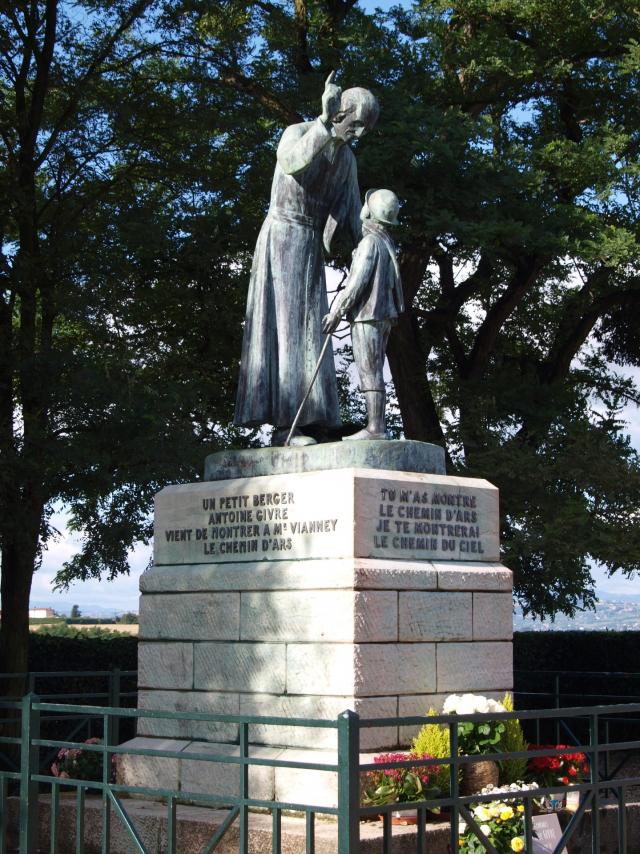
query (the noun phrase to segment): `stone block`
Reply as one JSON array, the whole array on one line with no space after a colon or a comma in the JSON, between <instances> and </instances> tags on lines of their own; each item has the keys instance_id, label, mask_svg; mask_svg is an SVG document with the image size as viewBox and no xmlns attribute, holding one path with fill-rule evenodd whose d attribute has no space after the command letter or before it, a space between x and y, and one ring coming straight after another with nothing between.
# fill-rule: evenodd
<instances>
[{"instance_id":1,"label":"stone block","mask_svg":"<svg viewBox=\"0 0 640 854\"><path fill-rule=\"evenodd\" d=\"M340 714L348 709L355 711L363 718L388 718L397 716L397 697L364 698L321 696L304 696L240 695L240 714L246 715L335 721ZM337 728L315 728L299 726L276 726L264 724L254 724L249 726L249 739L251 743L330 750L337 750ZM397 726L361 728L361 747L366 750L390 748L397 744Z\"/></svg>"},{"instance_id":2,"label":"stone block","mask_svg":"<svg viewBox=\"0 0 640 854\"><path fill-rule=\"evenodd\" d=\"M317 472L170 486L158 493L155 500L154 541L154 563L159 564L235 563L248 561L346 557L353 554L353 470Z\"/></svg>"},{"instance_id":3,"label":"stone block","mask_svg":"<svg viewBox=\"0 0 640 854\"><path fill-rule=\"evenodd\" d=\"M240 622L240 593L217 593L201 592L199 593L172 593L149 595L142 595L140 603L140 639L187 640L239 640Z\"/></svg>"},{"instance_id":4,"label":"stone block","mask_svg":"<svg viewBox=\"0 0 640 854\"><path fill-rule=\"evenodd\" d=\"M498 490L484 480L453 478L439 475L353 468L170 486L156 495L154 561L158 565L323 559L349 557L412 560L468 560L493 563L499 559L498 525Z\"/></svg>"},{"instance_id":5,"label":"stone block","mask_svg":"<svg viewBox=\"0 0 640 854\"><path fill-rule=\"evenodd\" d=\"M309 804L314 806L337 807L337 773L333 771L277 767L275 771L275 795L277 800L293 805ZM316 763L322 765L337 765L337 751L287 749L282 752L279 759L289 762Z\"/></svg>"},{"instance_id":6,"label":"stone block","mask_svg":"<svg viewBox=\"0 0 640 854\"><path fill-rule=\"evenodd\" d=\"M472 639L472 594L464 592L411 591L399 593L399 640L407 642L424 641L463 641Z\"/></svg>"},{"instance_id":7,"label":"stone block","mask_svg":"<svg viewBox=\"0 0 640 854\"><path fill-rule=\"evenodd\" d=\"M437 693L503 691L512 688L513 680L512 646L510 642L475 642L471 643L443 643L437 645Z\"/></svg>"},{"instance_id":8,"label":"stone block","mask_svg":"<svg viewBox=\"0 0 640 854\"><path fill-rule=\"evenodd\" d=\"M410 560L460 560L499 561L499 534L498 489L484 480L391 472L359 470L355 474L355 556L362 557Z\"/></svg>"},{"instance_id":9,"label":"stone block","mask_svg":"<svg viewBox=\"0 0 640 854\"><path fill-rule=\"evenodd\" d=\"M317 770L277 767L275 771L276 799L295 805L308 804L323 807L337 807L337 775L336 771ZM281 761L293 762L316 763L320 765L337 765L337 751L287 749L283 751L279 757ZM364 752L360 754L360 764L372 762L374 753Z\"/></svg>"},{"instance_id":10,"label":"stone block","mask_svg":"<svg viewBox=\"0 0 640 854\"><path fill-rule=\"evenodd\" d=\"M354 564L354 586L358 589L424 590L437 590L437 573L430 563L397 560L365 559L355 559Z\"/></svg>"},{"instance_id":11,"label":"stone block","mask_svg":"<svg viewBox=\"0 0 640 854\"><path fill-rule=\"evenodd\" d=\"M287 694L318 695L353 695L355 678L354 644L288 644L286 652Z\"/></svg>"},{"instance_id":12,"label":"stone block","mask_svg":"<svg viewBox=\"0 0 640 854\"><path fill-rule=\"evenodd\" d=\"M116 775L117 782L125 785L146 788L177 790L179 785L179 758L159 757L151 755L137 755L124 753L117 755L116 766L117 770ZM180 753L188 746L189 742L184 740L161 738L150 738L137 736L121 745L121 747L133 750L147 750L168 751Z\"/></svg>"},{"instance_id":13,"label":"stone block","mask_svg":"<svg viewBox=\"0 0 640 854\"><path fill-rule=\"evenodd\" d=\"M475 592L473 596L473 640L512 640L513 634L513 599L511 593L485 593Z\"/></svg>"},{"instance_id":14,"label":"stone block","mask_svg":"<svg viewBox=\"0 0 640 854\"><path fill-rule=\"evenodd\" d=\"M183 713L178 719L167 719L148 717L139 718L137 727L138 735L187 739L191 740L198 739L214 741L236 741L238 734L238 724L194 720L189 717L190 713L237 715L240 709L239 694L187 691L186 692L161 690L157 691L141 690L138 695L138 709L143 710L157 710Z\"/></svg>"},{"instance_id":15,"label":"stone block","mask_svg":"<svg viewBox=\"0 0 640 854\"><path fill-rule=\"evenodd\" d=\"M511 571L499 564L491 565L476 563L458 563L454 564L440 563L435 563L434 568L437 573L438 583L438 590L480 590L502 592L511 591L513 584L513 576Z\"/></svg>"},{"instance_id":16,"label":"stone block","mask_svg":"<svg viewBox=\"0 0 640 854\"><path fill-rule=\"evenodd\" d=\"M397 594L389 591L354 592L350 591L283 591L271 593L243 593L241 600L241 640L279 641L324 641L339 642L358 641L363 642L397 640Z\"/></svg>"},{"instance_id":17,"label":"stone block","mask_svg":"<svg viewBox=\"0 0 640 854\"><path fill-rule=\"evenodd\" d=\"M138 688L193 689L193 645L190 643L157 641L159 642L139 642L138 647Z\"/></svg>"},{"instance_id":18,"label":"stone block","mask_svg":"<svg viewBox=\"0 0 640 854\"><path fill-rule=\"evenodd\" d=\"M355 647L355 696L369 696L399 694L409 694L435 691L436 681L435 656L435 643L415 643L411 644L363 644Z\"/></svg>"},{"instance_id":19,"label":"stone block","mask_svg":"<svg viewBox=\"0 0 640 854\"><path fill-rule=\"evenodd\" d=\"M321 559L301 561L260 561L220 564L189 564L174 566L153 566L140 577L141 593L209 593L215 591L251 591L354 590L434 590L438 588L437 572L430 563L395 560L349 558Z\"/></svg>"},{"instance_id":20,"label":"stone block","mask_svg":"<svg viewBox=\"0 0 640 854\"><path fill-rule=\"evenodd\" d=\"M180 766L181 792L197 794L215 793L216 795L237 797L240 793L240 780L241 764L209 759L197 760L188 757L196 754L214 757L240 757L239 746L226 744L202 742L192 742L183 751ZM273 799L275 791L274 782L274 768L269 766L249 765L249 796L256 799L269 800ZM275 748L249 746L249 756L258 759L274 760L280 757L282 750Z\"/></svg>"},{"instance_id":21,"label":"stone block","mask_svg":"<svg viewBox=\"0 0 640 854\"><path fill-rule=\"evenodd\" d=\"M285 645L265 643L214 643L202 642L194 645L194 687L198 690L228 691L270 693L282 693L285 689Z\"/></svg>"},{"instance_id":22,"label":"stone block","mask_svg":"<svg viewBox=\"0 0 640 854\"><path fill-rule=\"evenodd\" d=\"M335 442L299 447L272 447L238 450L227 450L206 456L204 481L213 481L242 478L350 468L367 468L397 471L445 474L445 463L444 450L441 446L413 440L368 440L355 442Z\"/></svg>"},{"instance_id":23,"label":"stone block","mask_svg":"<svg viewBox=\"0 0 640 854\"><path fill-rule=\"evenodd\" d=\"M401 644L384 644L288 644L287 649L287 693L293 694L352 695L359 697L435 691L435 645L427 643Z\"/></svg>"}]
</instances>

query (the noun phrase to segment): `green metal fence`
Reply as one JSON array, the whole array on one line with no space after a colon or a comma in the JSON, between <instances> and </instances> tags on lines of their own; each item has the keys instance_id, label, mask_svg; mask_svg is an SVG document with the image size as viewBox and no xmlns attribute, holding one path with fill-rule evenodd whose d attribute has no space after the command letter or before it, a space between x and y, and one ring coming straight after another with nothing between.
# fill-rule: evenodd
<instances>
[{"instance_id":1,"label":"green metal fence","mask_svg":"<svg viewBox=\"0 0 640 854\"><path fill-rule=\"evenodd\" d=\"M212 852L233 824L238 823L240 854L249 854L250 809L271 810L273 854L280 854L282 846L282 814L291 811L305 815L307 854L314 853L316 815L336 818L338 854L355 854L359 849L360 821L373 813L383 814L383 853L389 854L392 844L391 811L417 809L418 822L415 837L416 854L427 854L425 828L428 809L443 808L449 812L450 851L456 852L461 821L474 830L488 854L501 854L483 836L471 812L471 805L495 799L495 794L460 796L459 771L466 764L478 761L561 754L567 749L546 748L526 753L501 753L470 756L458 755L458 724L462 721L479 722L517 718L523 721L563 719L587 724L588 738L576 748L589 758L589 779L570 789L580 792L581 801L555 850L558 854L573 837L589 810L591 854L601 854L599 808L605 795L617 805L617 849L620 854L633 854L628 846L627 805L629 787L640 786L640 776L613 778L602 759L612 753L640 751L640 739L614 742L615 727L603 728L602 720L625 722L640 715L640 704L525 711L498 714L377 719L362 719L350 710L331 720L172 712L48 703L30 694L20 701L0 703L20 716L21 735L0 737L0 743L21 747L20 770L0 772L0 854L6 854L8 799L12 786L20 797L19 854L34 854L38 849L38 797L41 792L51 791L49 854L59 853L58 824L61 786L76 790L76 854L84 851L85 796L92 791L101 797L102 853L110 852L112 813L122 823L134 849L142 854L157 854L145 848L123 797L136 794L164 802L166 810L168 854L176 854L177 806L180 800L202 805L229 808L226 817L202 849L205 854ZM115 736L119 721L144 718L203 721L238 726L238 755L189 753L189 761L237 765L237 795L179 791L153 786L123 785L112 780L112 757L124 754L172 759L185 758L179 751L122 746ZM415 766L415 762L360 763L360 738L364 729L421 725L428 723L444 723L449 729L451 755L443 759L420 760L421 765L447 765L450 769L450 792L437 800L373 807L360 806L360 778L366 770ZM337 798L333 806L251 797L248 776L252 766L299 769L337 775ZM330 729L336 736L337 762L302 762L260 757L249 742L249 726ZM41 764L44 753L63 748L76 748L102 754L102 780L59 779ZM40 724L44 714L101 717L104 736L101 745L41 737ZM552 788L520 791L516 797L524 803L525 852L533 852L533 800L565 789L556 783Z\"/></svg>"}]
</instances>

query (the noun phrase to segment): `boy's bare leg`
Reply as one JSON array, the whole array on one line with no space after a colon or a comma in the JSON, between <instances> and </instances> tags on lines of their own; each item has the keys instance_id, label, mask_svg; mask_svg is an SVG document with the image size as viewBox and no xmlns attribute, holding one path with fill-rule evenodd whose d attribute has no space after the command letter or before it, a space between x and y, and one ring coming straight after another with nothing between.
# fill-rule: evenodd
<instances>
[{"instance_id":1,"label":"boy's bare leg","mask_svg":"<svg viewBox=\"0 0 640 854\"><path fill-rule=\"evenodd\" d=\"M384 391L374 390L376 391L364 391L367 410L368 420L367 427L350 436L343 437L343 441L382 439L388 439L385 426L385 398L386 396Z\"/></svg>"}]
</instances>

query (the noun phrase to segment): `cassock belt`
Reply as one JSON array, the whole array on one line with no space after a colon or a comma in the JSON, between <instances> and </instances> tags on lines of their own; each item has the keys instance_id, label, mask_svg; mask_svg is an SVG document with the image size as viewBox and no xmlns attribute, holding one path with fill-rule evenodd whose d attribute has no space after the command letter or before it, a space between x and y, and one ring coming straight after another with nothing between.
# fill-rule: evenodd
<instances>
[{"instance_id":1,"label":"cassock belt","mask_svg":"<svg viewBox=\"0 0 640 854\"><path fill-rule=\"evenodd\" d=\"M305 227L313 229L320 228L321 223L314 218L298 212L279 209L270 209L268 213L268 217L277 221L301 225Z\"/></svg>"}]
</instances>

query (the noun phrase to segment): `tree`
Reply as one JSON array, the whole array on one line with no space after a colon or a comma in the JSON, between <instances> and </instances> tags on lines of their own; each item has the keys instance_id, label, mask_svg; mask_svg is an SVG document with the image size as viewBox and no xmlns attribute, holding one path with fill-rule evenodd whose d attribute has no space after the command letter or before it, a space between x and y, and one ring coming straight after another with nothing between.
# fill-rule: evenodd
<instances>
[{"instance_id":1,"label":"tree","mask_svg":"<svg viewBox=\"0 0 640 854\"><path fill-rule=\"evenodd\" d=\"M74 604L71 609L70 616L71 620L76 619L80 617L81 616L81 612L79 606L76 604Z\"/></svg>"},{"instance_id":2,"label":"tree","mask_svg":"<svg viewBox=\"0 0 640 854\"><path fill-rule=\"evenodd\" d=\"M60 574L59 582L127 571L127 550L135 539L149 539L152 494L168 481L194 480L207 449L258 440L230 428L246 283L255 238L267 206L276 143L285 124L316 115L323 81L334 67L342 84L370 86L383 103L379 128L358 145L359 175L364 189L385 183L405 200L399 241L407 311L394 332L388 353L406 436L445 444L451 472L487 477L501 488L504 559L515 571L517 595L533 613L571 612L594 601L588 559L629 574L637 570L638 459L624 436L619 411L637 392L610 364L638 364L640 345L632 307L637 303L638 116L638 24L630 0L600 6L593 0L571 0L560 17L544 0L425 3L384 14L366 14L351 0L310 0L306 3L199 0L195 3L132 2L73 4L31 0L0 10L0 191L3 195L0 324L0 533L3 619L0 647L6 669L25 670L29 587L55 499L67 502L86 547Z\"/></svg>"},{"instance_id":3,"label":"tree","mask_svg":"<svg viewBox=\"0 0 640 854\"><path fill-rule=\"evenodd\" d=\"M243 239L229 240L220 225L231 213L211 202L218 187L211 187L211 141L202 124L201 105L155 32L161 8L148 0L124 0L102 4L28 0L0 9L0 190L2 194L0 288L0 547L2 558L0 653L5 671L23 672L27 670L28 604L31 581L43 545L54 532L48 523L55 500L69 505L76 528L89 532L86 550L61 572L60 580L128 571L127 552L135 539L149 540L151 496L168 480L194 479L205 451L240 437L230 428L232 356L239 346L242 298L235 299L235 286L242 269ZM234 149L221 156L217 176L237 168Z\"/></svg>"},{"instance_id":4,"label":"tree","mask_svg":"<svg viewBox=\"0 0 640 854\"><path fill-rule=\"evenodd\" d=\"M284 124L314 114L323 76L336 67L342 83L370 86L383 102L379 129L358 146L359 173L364 188L378 186L381 178L405 200L399 241L407 311L392 334L388 354L406 437L445 444L450 472L492 479L501 489L504 560L515 571L516 593L525 609L539 615L592 606L594 597L589 560L630 575L637 571L640 534L634 519L640 493L638 457L625 436L619 413L627 401L637 402L637 391L610 363L638 365L640 350L633 308L638 305L638 146L640 126L637 101L639 24L633 3L622 0L604 7L593 0L571 0L562 13L542 0L471 0L417 3L412 7L368 16L352 2L250 3L239 0L218 7L203 3L181 10L184 49L196 52L212 85L235 91L239 106L253 98L274 121L274 143Z\"/></svg>"}]
</instances>

